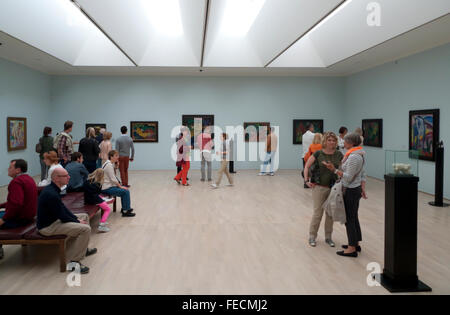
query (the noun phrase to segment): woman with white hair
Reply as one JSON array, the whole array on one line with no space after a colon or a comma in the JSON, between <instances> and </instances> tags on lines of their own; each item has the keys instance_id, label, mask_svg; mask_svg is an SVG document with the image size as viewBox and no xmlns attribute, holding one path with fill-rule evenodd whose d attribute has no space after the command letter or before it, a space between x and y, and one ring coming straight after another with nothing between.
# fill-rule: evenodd
<instances>
[{"instance_id":1,"label":"woman with white hair","mask_svg":"<svg viewBox=\"0 0 450 315\"><path fill-rule=\"evenodd\" d=\"M344 201L346 216L346 227L348 239L348 245L343 245L344 251L337 252L338 255L346 257L357 257L361 249L359 243L362 239L361 229L358 216L359 202L361 198L367 199L365 187L366 185L366 177L364 167L366 154L361 146L361 138L359 134L355 133L351 133L344 137L346 153L342 162L342 170L337 169L333 164L327 162L326 167L340 177L344 188Z\"/></svg>"},{"instance_id":2,"label":"woman with white hair","mask_svg":"<svg viewBox=\"0 0 450 315\"><path fill-rule=\"evenodd\" d=\"M98 144L95 138L95 128L89 127L86 131L86 137L81 140L79 146L79 152L82 153L84 159L83 163L90 174L97 168L97 160L99 157L100 149Z\"/></svg>"}]
</instances>

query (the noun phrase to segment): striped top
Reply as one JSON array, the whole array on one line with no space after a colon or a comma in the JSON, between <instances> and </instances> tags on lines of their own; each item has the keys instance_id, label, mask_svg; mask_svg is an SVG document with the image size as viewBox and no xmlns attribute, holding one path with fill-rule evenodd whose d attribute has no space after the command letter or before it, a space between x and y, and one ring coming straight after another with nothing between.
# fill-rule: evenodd
<instances>
[{"instance_id":1,"label":"striped top","mask_svg":"<svg viewBox=\"0 0 450 315\"><path fill-rule=\"evenodd\" d=\"M360 186L362 182L366 182L366 173L364 167L366 156L365 158L366 153L362 150L358 150L348 156L347 160L343 163L342 168L343 173L342 182L343 186L347 188L355 188Z\"/></svg>"}]
</instances>

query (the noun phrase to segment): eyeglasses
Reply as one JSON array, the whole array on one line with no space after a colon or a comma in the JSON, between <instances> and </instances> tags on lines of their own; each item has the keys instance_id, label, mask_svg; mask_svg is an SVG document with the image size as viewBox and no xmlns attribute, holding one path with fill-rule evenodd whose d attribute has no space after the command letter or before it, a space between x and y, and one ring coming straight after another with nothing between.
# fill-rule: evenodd
<instances>
[{"instance_id":1,"label":"eyeglasses","mask_svg":"<svg viewBox=\"0 0 450 315\"><path fill-rule=\"evenodd\" d=\"M59 177L66 177L70 176L67 174L65 175L56 175Z\"/></svg>"}]
</instances>

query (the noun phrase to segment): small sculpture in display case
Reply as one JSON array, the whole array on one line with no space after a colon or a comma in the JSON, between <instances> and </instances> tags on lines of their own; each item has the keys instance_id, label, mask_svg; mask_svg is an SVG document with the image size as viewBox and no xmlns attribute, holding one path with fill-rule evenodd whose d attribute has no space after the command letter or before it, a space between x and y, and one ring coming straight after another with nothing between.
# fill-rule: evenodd
<instances>
[{"instance_id":1,"label":"small sculpture in display case","mask_svg":"<svg viewBox=\"0 0 450 315\"><path fill-rule=\"evenodd\" d=\"M402 151L398 150L385 150L385 175L402 176L418 176L418 151L404 150Z\"/></svg>"}]
</instances>

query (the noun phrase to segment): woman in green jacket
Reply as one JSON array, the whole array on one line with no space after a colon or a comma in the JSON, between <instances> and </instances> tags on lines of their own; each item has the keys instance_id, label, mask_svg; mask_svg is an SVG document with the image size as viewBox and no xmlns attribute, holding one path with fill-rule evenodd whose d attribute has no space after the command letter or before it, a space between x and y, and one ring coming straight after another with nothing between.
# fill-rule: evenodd
<instances>
[{"instance_id":1,"label":"woman in green jacket","mask_svg":"<svg viewBox=\"0 0 450 315\"><path fill-rule=\"evenodd\" d=\"M43 136L39 139L39 143L41 147L41 149L39 153L40 158L41 172L41 181L47 177L48 168L49 168L44 162L44 153L47 153L51 151L56 151L53 146L53 138L54 137L50 136L53 128L46 126L43 131Z\"/></svg>"}]
</instances>

